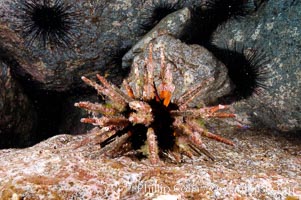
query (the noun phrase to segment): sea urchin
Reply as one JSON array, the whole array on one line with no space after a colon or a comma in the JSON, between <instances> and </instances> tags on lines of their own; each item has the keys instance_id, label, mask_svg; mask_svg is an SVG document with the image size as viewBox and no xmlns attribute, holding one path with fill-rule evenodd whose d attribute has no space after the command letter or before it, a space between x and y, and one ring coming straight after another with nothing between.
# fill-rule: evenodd
<instances>
[{"instance_id":1,"label":"sea urchin","mask_svg":"<svg viewBox=\"0 0 301 200\"><path fill-rule=\"evenodd\" d=\"M44 47L48 44L56 46L68 46L72 37L72 30L75 25L75 19L76 14L72 11L71 6L66 4L60 0L22 0L21 3L22 18L23 24L22 22L23 34L28 45L30 45L36 40L40 42Z\"/></svg>"},{"instance_id":2,"label":"sea urchin","mask_svg":"<svg viewBox=\"0 0 301 200\"><path fill-rule=\"evenodd\" d=\"M222 142L226 144L233 145L231 141L214 134L208 131L199 124L198 119L201 119L205 121L209 118L230 118L236 116L231 113L218 112L227 108L222 105L209 107L197 108L189 108L188 105L200 92L203 87L208 84L209 80L202 81L194 87L183 93L180 97L173 101L171 99L175 87L173 81L170 65L166 65L163 50L161 48L161 55L160 84L155 85L154 76L154 67L152 55L152 44L150 44L149 55L144 66L146 70L142 83L136 85L134 90L125 79L123 83L124 91L109 83L103 76L97 75L97 77L102 84L100 85L86 77L82 77L83 81L97 90L99 94L106 96L110 100L106 104L102 104L87 102L79 102L74 105L85 109L94 113L93 117L81 119L81 122L90 123L99 127L95 137L97 141L102 147L102 152L110 156L114 156L128 152L133 149L137 149L149 158L150 162L153 164L159 163L160 158L167 158L180 163L183 154L191 158L195 155L199 155L204 154L213 160L213 156L208 152L200 136L204 136Z\"/></svg>"},{"instance_id":3,"label":"sea urchin","mask_svg":"<svg viewBox=\"0 0 301 200\"><path fill-rule=\"evenodd\" d=\"M262 49L254 48L246 48L239 46L235 42L234 49L231 50L229 47L224 48L219 48L213 45L209 48L219 60L223 62L227 68L229 77L235 86L232 96L237 100L246 99L254 95L255 94L259 94L263 91L268 89L266 82L269 77L269 73L268 64L270 60Z\"/></svg>"}]
</instances>

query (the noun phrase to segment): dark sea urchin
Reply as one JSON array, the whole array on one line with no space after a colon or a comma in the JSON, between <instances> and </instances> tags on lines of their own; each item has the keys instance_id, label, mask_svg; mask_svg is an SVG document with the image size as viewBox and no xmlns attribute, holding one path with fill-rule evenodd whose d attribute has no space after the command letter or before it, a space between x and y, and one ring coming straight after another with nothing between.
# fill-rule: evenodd
<instances>
[{"instance_id":1,"label":"dark sea urchin","mask_svg":"<svg viewBox=\"0 0 301 200\"><path fill-rule=\"evenodd\" d=\"M268 88L265 82L268 78L269 72L267 65L269 63L269 59L266 55L264 51L257 48L249 48L239 47L236 44L232 50L227 47L224 49L211 46L210 49L218 59L224 63L228 70L228 75L235 87L235 88L230 96L234 97L235 100L246 99L256 94L260 94L264 90Z\"/></svg>"},{"instance_id":2,"label":"dark sea urchin","mask_svg":"<svg viewBox=\"0 0 301 200\"><path fill-rule=\"evenodd\" d=\"M145 65L146 72L144 75L142 83L137 83L134 90L125 79L122 90L111 84L104 77L97 75L101 85L85 77L81 77L83 81L97 90L99 94L106 96L109 100L106 104L102 104L87 102L80 102L75 104L75 106L91 111L94 115L90 118L83 118L80 122L89 123L97 126L94 139L102 146L101 152L109 156L121 155L134 149L148 157L151 163L155 164L159 162L160 158L166 158L176 162L181 162L183 154L191 159L195 155L199 155L204 154L213 160L213 157L207 150L201 139L201 135L222 142L226 144L233 145L231 141L214 134L208 131L199 123L199 119L206 121L210 118L231 118L236 116L231 113L218 112L227 108L223 105L199 108L189 108L188 105L200 92L203 87L208 84L208 80L202 81L194 87L185 92L178 98L172 101L172 95L175 88L171 71L169 65L166 65L163 51L161 48L160 84L156 86L154 80L154 66L152 58L152 45L150 45L149 56Z\"/></svg>"},{"instance_id":3,"label":"dark sea urchin","mask_svg":"<svg viewBox=\"0 0 301 200\"><path fill-rule=\"evenodd\" d=\"M75 20L76 14L72 11L71 6L66 4L60 0L21 0L21 15L23 34L27 45L31 45L36 40L45 47L48 44L55 46L62 46L67 47L72 39L73 35L72 30L76 24Z\"/></svg>"}]
</instances>

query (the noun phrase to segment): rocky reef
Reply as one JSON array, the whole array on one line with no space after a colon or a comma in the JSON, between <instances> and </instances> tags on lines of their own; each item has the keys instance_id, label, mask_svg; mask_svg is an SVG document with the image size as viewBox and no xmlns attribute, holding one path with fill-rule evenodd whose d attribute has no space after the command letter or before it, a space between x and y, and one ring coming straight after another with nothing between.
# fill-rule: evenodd
<instances>
[{"instance_id":1,"label":"rocky reef","mask_svg":"<svg viewBox=\"0 0 301 200\"><path fill-rule=\"evenodd\" d=\"M235 4L231 7L219 0L189 0L182 4L175 0L165 1L110 0L106 1L79 0L53 1L32 1L2 0L0 5L0 149L1 162L0 167L0 199L201 199L297 199L301 197L300 173L301 88L300 54L301 2L293 0L283 0L241 1L250 3L245 8ZM215 106L219 104L227 104L236 117L234 121L226 119L224 124L215 122L206 129L229 139L235 144L233 148L203 138L207 148L215 158L214 162L203 156L191 160L183 158L179 163L164 162L151 167L148 160L137 157L134 150L112 159L100 154L100 146L93 141L95 129L87 133L93 126L80 123L80 119L90 114L74 106L75 102L86 101L103 103L106 97L98 95L81 81L82 75L94 81L96 73L100 75L118 88L125 79L131 87L139 84L146 72L144 67L150 43L157 49L163 46L165 58L171 68L174 89L172 98L177 99L186 91L204 79L211 80L206 91L198 95L189 103L189 107ZM32 15L43 9L64 18L60 22L61 27L42 24ZM230 8L225 20L219 23L215 22L219 15L211 11ZM158 84L162 74L160 68L154 68L154 84ZM160 65L160 51L154 51L153 58L155 65ZM187 30L199 30L202 37L194 41L196 35L187 34ZM195 20L211 22L200 25L200 29L193 29ZM156 9L164 10L166 16L154 15ZM41 27L46 29L40 35L30 31L38 31ZM247 69L242 74L236 73L240 68ZM200 30L205 27L211 28L207 33ZM203 13L211 15L198 15L197 9ZM32 146L24 149L11 148ZM59 33L54 31L58 28L62 28Z\"/></svg>"}]
</instances>

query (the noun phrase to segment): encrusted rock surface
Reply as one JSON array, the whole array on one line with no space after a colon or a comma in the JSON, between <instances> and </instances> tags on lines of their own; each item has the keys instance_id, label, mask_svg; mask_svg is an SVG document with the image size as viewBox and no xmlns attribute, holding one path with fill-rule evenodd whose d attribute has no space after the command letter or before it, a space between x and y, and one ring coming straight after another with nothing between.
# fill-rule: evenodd
<instances>
[{"instance_id":1,"label":"encrusted rock surface","mask_svg":"<svg viewBox=\"0 0 301 200\"><path fill-rule=\"evenodd\" d=\"M233 139L237 147L233 148L219 143L205 140L208 148L216 158L214 162L206 160L205 156L189 162L178 164L166 163L159 166L151 166L147 159L139 160L131 154L114 159L110 159L98 154L100 148L92 142L86 145L84 141L88 141L91 135L72 136L68 135L58 135L27 149L8 149L0 151L0 199L62 199L67 200L78 199L162 199L167 197L175 199L243 199L296 199L301 198L301 178L300 174L301 156L300 138L292 138L268 131L256 132L248 130L229 130L225 127L223 136Z\"/></svg>"},{"instance_id":2,"label":"encrusted rock surface","mask_svg":"<svg viewBox=\"0 0 301 200\"><path fill-rule=\"evenodd\" d=\"M233 44L242 45L246 48L260 49L263 50L270 61L269 66L269 70L266 81L267 89L260 95L245 101L242 101L234 105L237 110L247 114L251 119L252 123L256 126L260 126L264 125L273 128L284 131L301 130L301 69L300 65L301 61L300 48L301 36L301 5L300 1L288 0L289 1L277 0L267 1L263 7L255 14L251 15L239 20L233 20L229 22L216 31L215 42L219 47L225 47L226 40L228 46L233 48Z\"/></svg>"},{"instance_id":3,"label":"encrusted rock surface","mask_svg":"<svg viewBox=\"0 0 301 200\"><path fill-rule=\"evenodd\" d=\"M36 114L32 104L25 93L21 86L12 76L10 68L0 60L0 124L0 147L23 146L32 144L32 131L35 125L35 120Z\"/></svg>"}]
</instances>

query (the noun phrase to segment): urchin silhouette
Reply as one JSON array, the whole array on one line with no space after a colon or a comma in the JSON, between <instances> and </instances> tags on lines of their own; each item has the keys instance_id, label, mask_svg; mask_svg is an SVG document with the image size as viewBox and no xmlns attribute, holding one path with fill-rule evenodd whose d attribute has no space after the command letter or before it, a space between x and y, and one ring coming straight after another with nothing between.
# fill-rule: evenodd
<instances>
[{"instance_id":1,"label":"urchin silhouette","mask_svg":"<svg viewBox=\"0 0 301 200\"><path fill-rule=\"evenodd\" d=\"M69 46L74 36L73 29L77 26L76 19L77 14L73 11L71 6L65 3L60 0L25 0L21 2L22 20L23 35L25 39L27 45L32 45L36 41L43 45L44 47L49 44L53 46L60 47L64 46L65 47Z\"/></svg>"}]
</instances>

